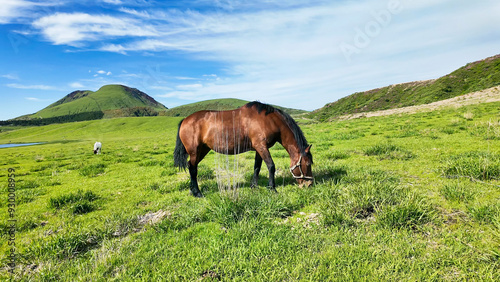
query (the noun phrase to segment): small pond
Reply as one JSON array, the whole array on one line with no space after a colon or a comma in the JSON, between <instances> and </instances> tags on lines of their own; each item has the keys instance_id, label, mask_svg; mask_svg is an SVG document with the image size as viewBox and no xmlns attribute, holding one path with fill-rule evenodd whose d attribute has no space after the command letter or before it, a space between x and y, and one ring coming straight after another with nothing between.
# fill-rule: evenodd
<instances>
[{"instance_id":1,"label":"small pond","mask_svg":"<svg viewBox=\"0 0 500 282\"><path fill-rule=\"evenodd\" d=\"M4 144L0 144L0 148L8 148L13 147L26 146L30 146L32 145L43 144L39 142L40 143L16 143Z\"/></svg>"}]
</instances>

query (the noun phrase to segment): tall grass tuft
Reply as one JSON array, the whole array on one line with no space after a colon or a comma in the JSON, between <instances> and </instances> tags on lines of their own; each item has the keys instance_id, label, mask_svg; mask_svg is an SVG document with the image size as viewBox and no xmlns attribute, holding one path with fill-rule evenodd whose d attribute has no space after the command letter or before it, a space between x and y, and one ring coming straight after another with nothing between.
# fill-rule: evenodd
<instances>
[{"instance_id":1,"label":"tall grass tuft","mask_svg":"<svg viewBox=\"0 0 500 282\"><path fill-rule=\"evenodd\" d=\"M75 193L72 193L50 198L48 205L51 208L60 209L66 206L69 206L72 213L75 214L84 214L93 211L96 207L92 202L100 198L96 194L91 191L84 191L79 190Z\"/></svg>"},{"instance_id":2,"label":"tall grass tuft","mask_svg":"<svg viewBox=\"0 0 500 282\"><path fill-rule=\"evenodd\" d=\"M93 201L97 199L98 199L98 197L95 193L91 191L87 191L83 192L82 190L78 190L77 192L59 196L54 198L50 198L49 201L49 207L58 209L69 204L81 201Z\"/></svg>"},{"instance_id":3,"label":"tall grass tuft","mask_svg":"<svg viewBox=\"0 0 500 282\"><path fill-rule=\"evenodd\" d=\"M469 202L475 199L475 193L471 188L471 187L464 184L460 182L454 182L452 183L446 184L441 188L440 192L445 198L446 199L450 201L463 202Z\"/></svg>"},{"instance_id":4,"label":"tall grass tuft","mask_svg":"<svg viewBox=\"0 0 500 282\"><path fill-rule=\"evenodd\" d=\"M353 216L360 219L368 218L383 206L398 204L404 196L404 192L397 183L383 179L381 180L375 179L370 181L370 180L348 187L348 196L350 204L350 211Z\"/></svg>"},{"instance_id":5,"label":"tall grass tuft","mask_svg":"<svg viewBox=\"0 0 500 282\"><path fill-rule=\"evenodd\" d=\"M430 222L434 219L436 212L428 203L426 199L414 195L410 195L397 205L390 205L384 206L382 210L377 215L377 223L385 227L397 229L405 229L407 228L414 229L420 225Z\"/></svg>"},{"instance_id":6,"label":"tall grass tuft","mask_svg":"<svg viewBox=\"0 0 500 282\"><path fill-rule=\"evenodd\" d=\"M80 169L80 173L82 176L86 176L95 177L105 172L106 164L102 163L95 163L97 164L92 164L85 166L84 167Z\"/></svg>"},{"instance_id":7,"label":"tall grass tuft","mask_svg":"<svg viewBox=\"0 0 500 282\"><path fill-rule=\"evenodd\" d=\"M489 203L491 204L480 205L478 204L471 206L468 207L468 212L473 219L480 222L489 223L493 223L495 220L495 218L500 218L500 205L499 203L493 204Z\"/></svg>"},{"instance_id":8,"label":"tall grass tuft","mask_svg":"<svg viewBox=\"0 0 500 282\"><path fill-rule=\"evenodd\" d=\"M386 206L392 206L400 204L406 197L407 192L399 185L399 179L384 172L378 171L360 170L352 172L338 183L322 193L322 199L320 206L323 222L327 226L333 225L338 226L351 226L356 224L356 220L365 220L371 218Z\"/></svg>"},{"instance_id":9,"label":"tall grass tuft","mask_svg":"<svg viewBox=\"0 0 500 282\"><path fill-rule=\"evenodd\" d=\"M55 237L50 238L47 240L35 240L29 247L27 251L27 256L29 257L33 256L38 258L43 257L54 257L61 259L72 258L83 254L92 249L97 247L107 235L103 232L98 230L91 231L78 233L68 232L55 235Z\"/></svg>"},{"instance_id":10,"label":"tall grass tuft","mask_svg":"<svg viewBox=\"0 0 500 282\"><path fill-rule=\"evenodd\" d=\"M210 199L210 203L208 207L209 217L212 218L221 225L228 227L245 218L263 220L268 220L274 218L284 218L291 215L296 210L300 208L301 204L300 198L296 201L281 194L274 194L268 191L264 190L259 192L249 191L240 191L237 198L223 193L214 193Z\"/></svg>"},{"instance_id":11,"label":"tall grass tuft","mask_svg":"<svg viewBox=\"0 0 500 282\"><path fill-rule=\"evenodd\" d=\"M469 152L456 155L454 155L444 160L441 169L443 175L447 177L466 177L478 180L487 180L500 179L500 155L487 152Z\"/></svg>"},{"instance_id":12,"label":"tall grass tuft","mask_svg":"<svg viewBox=\"0 0 500 282\"><path fill-rule=\"evenodd\" d=\"M354 219L350 216L346 206L347 205L340 190L338 186L334 186L324 189L320 195L320 197L322 200L319 205L320 210L322 223L326 226L332 226L347 227L355 225Z\"/></svg>"},{"instance_id":13,"label":"tall grass tuft","mask_svg":"<svg viewBox=\"0 0 500 282\"><path fill-rule=\"evenodd\" d=\"M334 160L346 159L350 157L349 153L342 151L328 151L325 156L328 159L333 161Z\"/></svg>"},{"instance_id":14,"label":"tall grass tuft","mask_svg":"<svg viewBox=\"0 0 500 282\"><path fill-rule=\"evenodd\" d=\"M363 152L368 156L378 156L382 159L393 159L408 160L414 157L414 156L411 152L396 145L388 143L383 144L378 144L367 148Z\"/></svg>"}]
</instances>

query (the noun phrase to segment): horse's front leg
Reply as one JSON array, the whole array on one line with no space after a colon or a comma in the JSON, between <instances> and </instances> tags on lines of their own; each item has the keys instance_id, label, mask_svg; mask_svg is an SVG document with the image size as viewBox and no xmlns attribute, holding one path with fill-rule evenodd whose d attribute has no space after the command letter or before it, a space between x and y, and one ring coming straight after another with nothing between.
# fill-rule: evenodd
<instances>
[{"instance_id":1,"label":"horse's front leg","mask_svg":"<svg viewBox=\"0 0 500 282\"><path fill-rule=\"evenodd\" d=\"M267 166L269 171L269 181L268 188L276 192L275 185L276 187L275 180L275 165L270 154L268 149L267 148L259 150L256 152L261 155L260 156Z\"/></svg>"},{"instance_id":2,"label":"horse's front leg","mask_svg":"<svg viewBox=\"0 0 500 282\"><path fill-rule=\"evenodd\" d=\"M261 168L263 159L262 158L259 154L260 153L256 152L255 156L254 173L251 185L252 189L253 188L258 186L258 181L259 175Z\"/></svg>"}]
</instances>

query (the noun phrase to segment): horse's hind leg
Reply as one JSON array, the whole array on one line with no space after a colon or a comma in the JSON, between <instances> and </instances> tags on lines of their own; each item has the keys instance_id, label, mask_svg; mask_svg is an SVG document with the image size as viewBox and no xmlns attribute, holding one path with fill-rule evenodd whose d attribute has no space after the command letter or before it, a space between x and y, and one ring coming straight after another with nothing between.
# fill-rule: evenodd
<instances>
[{"instance_id":1,"label":"horse's hind leg","mask_svg":"<svg viewBox=\"0 0 500 282\"><path fill-rule=\"evenodd\" d=\"M199 189L198 183L197 180L198 165L196 164L192 164L191 160L188 164L188 167L190 175L191 180L190 181L190 189L193 196L198 197L203 197L203 195Z\"/></svg>"},{"instance_id":2,"label":"horse's hind leg","mask_svg":"<svg viewBox=\"0 0 500 282\"><path fill-rule=\"evenodd\" d=\"M262 158L259 154L260 153L256 152L255 156L254 173L251 185L252 189L253 188L258 186L258 181L259 175L261 168L263 159Z\"/></svg>"},{"instance_id":3,"label":"horse's hind leg","mask_svg":"<svg viewBox=\"0 0 500 282\"><path fill-rule=\"evenodd\" d=\"M203 195L199 189L199 186L197 181L198 167L199 162L206 156L210 150L208 147L204 146L200 148L198 148L197 152L190 154L190 159L188 163L188 167L190 175L191 180L190 183L190 189L193 196L198 197L203 197Z\"/></svg>"}]
</instances>

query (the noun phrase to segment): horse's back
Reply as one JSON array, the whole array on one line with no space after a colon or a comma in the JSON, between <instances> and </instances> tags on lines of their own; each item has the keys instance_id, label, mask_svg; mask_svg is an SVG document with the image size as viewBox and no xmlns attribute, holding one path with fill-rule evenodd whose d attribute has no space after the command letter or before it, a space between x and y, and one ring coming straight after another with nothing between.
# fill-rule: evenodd
<instances>
[{"instance_id":1,"label":"horse's back","mask_svg":"<svg viewBox=\"0 0 500 282\"><path fill-rule=\"evenodd\" d=\"M196 112L185 118L182 123L179 133L180 137L186 148L191 147L191 150L203 144L218 152L236 151L241 152L247 151L253 149L253 144L257 144L271 146L277 141L279 141L280 128L283 123L277 112L260 111L255 107L249 107L245 105L239 109L226 111L211 111L205 110Z\"/></svg>"}]
</instances>

